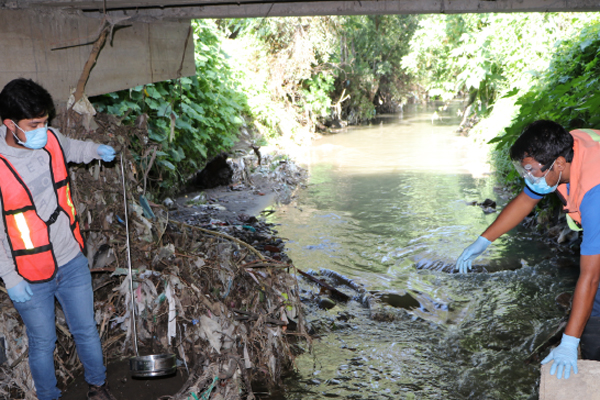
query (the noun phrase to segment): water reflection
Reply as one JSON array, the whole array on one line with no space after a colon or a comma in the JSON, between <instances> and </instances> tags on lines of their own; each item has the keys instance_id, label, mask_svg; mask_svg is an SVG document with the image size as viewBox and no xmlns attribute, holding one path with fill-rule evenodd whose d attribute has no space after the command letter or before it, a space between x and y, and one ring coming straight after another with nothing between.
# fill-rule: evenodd
<instances>
[{"instance_id":1,"label":"water reflection","mask_svg":"<svg viewBox=\"0 0 600 400\"><path fill-rule=\"evenodd\" d=\"M490 272L464 276L440 271L454 263L463 248L470 244L496 217L468 204L490 198L502 206L508 200L498 196L487 173L486 151L455 132L457 121L448 117L440 123L431 124L431 109L416 109L401 118L389 116L376 124L318 140L306 157L311 176L308 188L300 193L296 203L278 210L275 218L282 236L292 239L288 244L288 252L298 267L305 270L327 268L351 277L373 290L389 290L411 293L422 306L412 311L397 309L388 321L373 321L362 304L355 301L324 311L313 311L307 316L333 331L314 343L314 356L304 355L298 359L299 376L287 381L284 397L288 399L322 398L497 399L537 398L538 363L528 365L523 362L563 315L554 303L554 295L572 287L576 276L555 266L550 249L530 233L515 231L497 241L476 263Z\"/></svg>"}]
</instances>

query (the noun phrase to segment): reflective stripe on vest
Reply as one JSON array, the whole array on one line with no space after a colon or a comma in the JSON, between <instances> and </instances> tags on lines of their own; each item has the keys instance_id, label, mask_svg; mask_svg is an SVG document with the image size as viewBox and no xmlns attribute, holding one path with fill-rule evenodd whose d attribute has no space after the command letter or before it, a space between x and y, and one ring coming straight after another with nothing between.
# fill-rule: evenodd
<instances>
[{"instance_id":1,"label":"reflective stripe on vest","mask_svg":"<svg viewBox=\"0 0 600 400\"><path fill-rule=\"evenodd\" d=\"M30 282L43 282L53 278L58 267L51 242L49 224L42 220L37 213L30 190L12 165L4 156L0 155L0 196L2 200L2 215L8 240L17 271L23 278ZM49 129L48 134L48 143L44 148L50 158L50 170L54 185L59 211L64 211L69 217L71 230L82 251L84 250L84 243L80 231L76 212L70 195L68 174L64 154L56 136Z\"/></svg>"},{"instance_id":2,"label":"reflective stripe on vest","mask_svg":"<svg viewBox=\"0 0 600 400\"><path fill-rule=\"evenodd\" d=\"M566 216L566 220L569 228L573 231L583 231L583 230L574 220L568 213Z\"/></svg>"},{"instance_id":3,"label":"reflective stripe on vest","mask_svg":"<svg viewBox=\"0 0 600 400\"><path fill-rule=\"evenodd\" d=\"M34 247L31 237L31 233L28 226L23 213L14 214L14 218L16 222L17 227L21 234L21 238L23 242L26 249L33 249Z\"/></svg>"},{"instance_id":4,"label":"reflective stripe on vest","mask_svg":"<svg viewBox=\"0 0 600 400\"><path fill-rule=\"evenodd\" d=\"M600 136L597 132L597 131L590 129L578 129L578 131L581 131L587 133L593 141L598 142L600 142Z\"/></svg>"},{"instance_id":5,"label":"reflective stripe on vest","mask_svg":"<svg viewBox=\"0 0 600 400\"><path fill-rule=\"evenodd\" d=\"M70 182L63 150L55 135L49 129L48 134L48 142L44 148L50 154L51 172L58 201L58 206L59 210L65 212L69 218L70 227L74 237L78 243L82 252L85 252L85 247L83 239L80 232L79 222L77 216L76 210L73 203L70 190Z\"/></svg>"}]
</instances>

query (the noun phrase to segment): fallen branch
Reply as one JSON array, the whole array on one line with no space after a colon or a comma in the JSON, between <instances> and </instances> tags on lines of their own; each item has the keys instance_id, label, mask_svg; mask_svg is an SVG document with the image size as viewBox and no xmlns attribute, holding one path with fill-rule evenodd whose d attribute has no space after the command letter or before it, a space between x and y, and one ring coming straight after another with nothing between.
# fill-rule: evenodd
<instances>
[{"instance_id":1,"label":"fallen branch","mask_svg":"<svg viewBox=\"0 0 600 400\"><path fill-rule=\"evenodd\" d=\"M109 34L111 35L111 42L112 40L112 36L115 26L130 18L129 16L114 19L108 16L105 16L101 23L101 25L97 39L95 40L91 51L78 82L74 96L74 106L83 96L87 81L89 78L91 71L97 60L100 52L104 45Z\"/></svg>"},{"instance_id":2,"label":"fallen branch","mask_svg":"<svg viewBox=\"0 0 600 400\"><path fill-rule=\"evenodd\" d=\"M85 89L86 84L92 69L96 62L99 54L101 50L105 43L106 39L111 30L112 25L108 24L103 19L103 26L99 36L95 41L87 61L84 67L81 75L78 82L74 96L75 101L74 101L73 105L77 103L82 97Z\"/></svg>"},{"instance_id":3,"label":"fallen branch","mask_svg":"<svg viewBox=\"0 0 600 400\"><path fill-rule=\"evenodd\" d=\"M236 238L226 234L209 230L192 225L177 221L171 221L171 222L188 228L197 230L206 233L213 235L222 237L232 241L243 246L247 248L251 251L262 260L267 259L261 253L252 246Z\"/></svg>"},{"instance_id":4,"label":"fallen branch","mask_svg":"<svg viewBox=\"0 0 600 400\"><path fill-rule=\"evenodd\" d=\"M252 321L257 320L261 315L254 313L246 311L244 311L236 309L231 310L235 312L246 316L241 317L243 316L234 317L235 320L248 320ZM267 317L263 320L268 323L283 326L288 325L286 322L279 320Z\"/></svg>"},{"instance_id":5,"label":"fallen branch","mask_svg":"<svg viewBox=\"0 0 600 400\"><path fill-rule=\"evenodd\" d=\"M337 297L342 301L346 301L350 300L350 296L349 296L333 287L325 282L301 270L296 268L297 271L304 277L318 284L323 287L332 292L332 296L333 295Z\"/></svg>"}]
</instances>

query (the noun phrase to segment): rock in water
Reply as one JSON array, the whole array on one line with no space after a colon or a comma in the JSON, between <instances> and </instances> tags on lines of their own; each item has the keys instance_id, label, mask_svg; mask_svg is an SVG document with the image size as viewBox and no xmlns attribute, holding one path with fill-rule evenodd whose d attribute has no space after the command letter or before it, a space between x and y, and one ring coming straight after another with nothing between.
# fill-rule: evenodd
<instances>
[{"instance_id":1,"label":"rock in water","mask_svg":"<svg viewBox=\"0 0 600 400\"><path fill-rule=\"evenodd\" d=\"M208 189L220 186L226 186L230 184L233 176L233 169L227 162L228 154L224 152L214 158L199 172L191 179L188 186L192 189Z\"/></svg>"},{"instance_id":2,"label":"rock in water","mask_svg":"<svg viewBox=\"0 0 600 400\"><path fill-rule=\"evenodd\" d=\"M421 306L420 302L416 299L409 293L395 293L390 292L386 293L382 293L378 295L380 300L394 307L399 308L409 309L409 310L417 308Z\"/></svg>"},{"instance_id":3,"label":"rock in water","mask_svg":"<svg viewBox=\"0 0 600 400\"><path fill-rule=\"evenodd\" d=\"M336 302L330 298L325 296L321 298L320 298L318 302L320 308L328 310L331 309L336 306Z\"/></svg>"},{"instance_id":4,"label":"rock in water","mask_svg":"<svg viewBox=\"0 0 600 400\"><path fill-rule=\"evenodd\" d=\"M555 297L555 301L558 306L562 309L568 312L571 308L572 302L572 294L567 292L563 292Z\"/></svg>"}]
</instances>

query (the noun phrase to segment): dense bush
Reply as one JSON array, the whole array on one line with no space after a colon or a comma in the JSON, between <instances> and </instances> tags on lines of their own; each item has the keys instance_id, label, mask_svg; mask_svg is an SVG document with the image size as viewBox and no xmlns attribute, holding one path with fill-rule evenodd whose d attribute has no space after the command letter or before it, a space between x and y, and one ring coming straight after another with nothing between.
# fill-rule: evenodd
<instances>
[{"instance_id":1,"label":"dense bush","mask_svg":"<svg viewBox=\"0 0 600 400\"><path fill-rule=\"evenodd\" d=\"M170 190L176 188L208 158L232 146L240 127L244 123L243 114L247 107L246 98L243 92L237 90L224 54L220 49L220 39L212 21L201 20L193 23L196 44L195 48L197 75L195 76L140 86L131 89L96 97L91 100L98 111L113 114L122 118L124 124L132 124L143 114L147 115L149 142L142 138L132 137L132 151L140 169L145 170L150 166L149 181L149 189L160 196Z\"/></svg>"},{"instance_id":2,"label":"dense bush","mask_svg":"<svg viewBox=\"0 0 600 400\"><path fill-rule=\"evenodd\" d=\"M554 50L555 43L561 39L570 35L582 21L590 18L588 14L566 13L513 13L511 14L479 14L429 15L422 18L410 44L411 52L402 59L402 64L411 75L413 82L418 83L430 97L436 97L446 100L462 95L477 105L477 109L481 115L487 115L496 101L511 89L527 90L546 69Z\"/></svg>"},{"instance_id":3,"label":"dense bush","mask_svg":"<svg viewBox=\"0 0 600 400\"><path fill-rule=\"evenodd\" d=\"M505 134L490 141L502 147L510 146L520 134L526 125L536 120L547 119L560 123L568 130L579 128L600 128L600 93L599 89L600 69L600 23L595 23L583 29L579 35L561 42L557 48L549 67L542 75L537 84L527 91L513 91L512 95L517 99L516 103L520 108L518 113L506 130Z\"/></svg>"}]
</instances>

